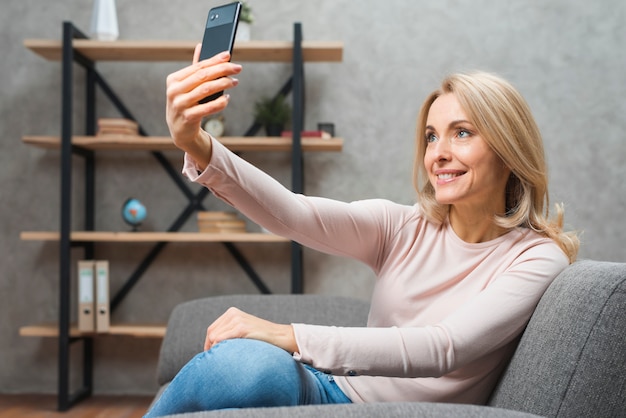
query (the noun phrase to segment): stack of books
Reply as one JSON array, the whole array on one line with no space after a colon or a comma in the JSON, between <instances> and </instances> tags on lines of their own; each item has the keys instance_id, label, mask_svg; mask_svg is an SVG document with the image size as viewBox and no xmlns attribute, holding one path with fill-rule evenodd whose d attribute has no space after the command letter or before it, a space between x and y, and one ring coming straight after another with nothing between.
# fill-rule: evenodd
<instances>
[{"instance_id":1,"label":"stack of books","mask_svg":"<svg viewBox=\"0 0 626 418\"><path fill-rule=\"evenodd\" d=\"M98 121L98 128L97 135L101 136L106 135L125 135L138 136L138 123L134 121L129 119L119 118L99 118Z\"/></svg>"},{"instance_id":2,"label":"stack of books","mask_svg":"<svg viewBox=\"0 0 626 418\"><path fill-rule=\"evenodd\" d=\"M313 130L309 131L302 131L301 133L301 137L304 138L310 137L326 139L331 139L332 135L329 133L325 131L319 130ZM291 138L293 136L293 132L292 131L284 130L286 131L282 131L281 136L283 137L287 137Z\"/></svg>"},{"instance_id":3,"label":"stack of books","mask_svg":"<svg viewBox=\"0 0 626 418\"><path fill-rule=\"evenodd\" d=\"M197 215L198 219L198 226L199 232L208 233L242 233L246 232L246 227L244 219L239 219L236 213L231 212L211 211L199 211Z\"/></svg>"}]
</instances>

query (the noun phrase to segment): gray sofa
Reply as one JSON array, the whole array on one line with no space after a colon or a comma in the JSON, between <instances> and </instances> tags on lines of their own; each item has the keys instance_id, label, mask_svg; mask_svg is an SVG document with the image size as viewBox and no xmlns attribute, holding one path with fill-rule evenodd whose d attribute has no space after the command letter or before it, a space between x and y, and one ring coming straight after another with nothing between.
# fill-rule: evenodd
<instances>
[{"instance_id":1,"label":"gray sofa","mask_svg":"<svg viewBox=\"0 0 626 418\"><path fill-rule=\"evenodd\" d=\"M626 417L626 263L614 263L585 260L574 263L557 278L544 295L520 341L518 348L486 406L425 403L386 403L229 410L184 414L185 418L234 417L318 417L322 416L355 417L522 417L536 416L557 417ZM239 295L213 297L187 302L176 307L171 315L161 350L157 374L158 381L164 387L190 358L202 349L203 338L207 325L229 307L234 306L272 321L284 323L297 322L344 326L364 326L369 308L366 302L348 298L313 295Z\"/></svg>"}]
</instances>

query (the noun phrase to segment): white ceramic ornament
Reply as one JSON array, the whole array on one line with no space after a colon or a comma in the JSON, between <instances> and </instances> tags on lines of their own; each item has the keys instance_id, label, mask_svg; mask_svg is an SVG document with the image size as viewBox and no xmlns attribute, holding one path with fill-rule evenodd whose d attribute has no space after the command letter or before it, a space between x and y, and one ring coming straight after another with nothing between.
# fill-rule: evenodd
<instances>
[{"instance_id":1,"label":"white ceramic ornament","mask_svg":"<svg viewBox=\"0 0 626 418\"><path fill-rule=\"evenodd\" d=\"M117 18L115 0L94 0L94 5L91 24L91 34L95 40L112 41L117 39L119 35L118 23Z\"/></svg>"}]
</instances>

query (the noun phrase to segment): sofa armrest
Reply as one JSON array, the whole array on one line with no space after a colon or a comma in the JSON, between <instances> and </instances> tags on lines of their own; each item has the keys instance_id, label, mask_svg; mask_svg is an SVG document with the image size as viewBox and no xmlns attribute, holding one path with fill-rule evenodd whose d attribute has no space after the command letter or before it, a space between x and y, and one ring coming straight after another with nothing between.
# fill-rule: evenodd
<instances>
[{"instance_id":1,"label":"sofa armrest","mask_svg":"<svg viewBox=\"0 0 626 418\"><path fill-rule=\"evenodd\" d=\"M366 326L369 309L369 302L352 298L315 295L227 295L204 298L183 303L174 308L169 319L165 336L161 348L157 371L157 381L161 385L172 380L175 375L194 355L203 350L204 337L208 326L229 308L234 306L246 312L276 323L306 323L320 325L353 326Z\"/></svg>"},{"instance_id":2,"label":"sofa armrest","mask_svg":"<svg viewBox=\"0 0 626 418\"><path fill-rule=\"evenodd\" d=\"M516 351L493 394L489 404L496 407L526 411L549 416L561 417L580 416L623 416L626 409L626 376L626 263L618 263L588 260L582 260L571 265L562 272L546 291L533 315Z\"/></svg>"}]
</instances>

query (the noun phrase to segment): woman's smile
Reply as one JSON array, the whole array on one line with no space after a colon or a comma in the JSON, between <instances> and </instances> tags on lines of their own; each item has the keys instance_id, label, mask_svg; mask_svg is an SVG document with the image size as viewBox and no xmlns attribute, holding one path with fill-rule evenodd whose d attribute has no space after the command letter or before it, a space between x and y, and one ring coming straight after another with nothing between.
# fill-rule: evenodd
<instances>
[{"instance_id":1,"label":"woman's smile","mask_svg":"<svg viewBox=\"0 0 626 418\"><path fill-rule=\"evenodd\" d=\"M438 170L435 173L437 180L437 185L443 185L447 184L461 176L467 172L463 171Z\"/></svg>"}]
</instances>

